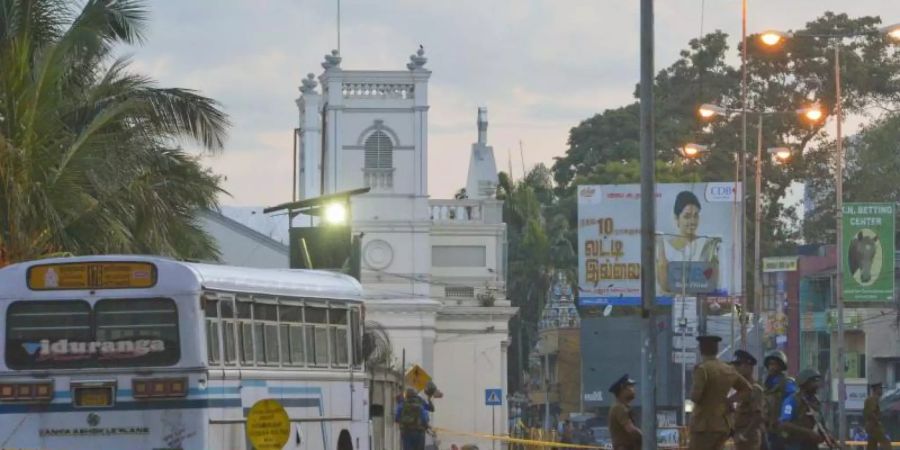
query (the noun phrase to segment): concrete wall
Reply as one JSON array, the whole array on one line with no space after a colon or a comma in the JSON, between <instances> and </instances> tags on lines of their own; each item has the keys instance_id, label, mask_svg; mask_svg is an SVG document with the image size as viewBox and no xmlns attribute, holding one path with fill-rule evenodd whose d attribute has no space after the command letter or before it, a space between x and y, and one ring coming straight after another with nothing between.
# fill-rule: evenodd
<instances>
[{"instance_id":1,"label":"concrete wall","mask_svg":"<svg viewBox=\"0 0 900 450\"><path fill-rule=\"evenodd\" d=\"M434 366L435 382L446 396L436 401L435 423L438 427L475 433L504 434L508 428L507 419L507 339L508 331L506 319L499 319L509 314L508 308L498 308L498 320L491 320L483 314L465 314L470 313L487 312L494 308L474 307L445 307L439 317L438 327L439 332L434 345ZM485 405L485 389L501 389L503 393L503 405L493 407ZM465 440L448 436L442 438L442 448L448 448L450 443L463 444Z\"/></svg>"}]
</instances>

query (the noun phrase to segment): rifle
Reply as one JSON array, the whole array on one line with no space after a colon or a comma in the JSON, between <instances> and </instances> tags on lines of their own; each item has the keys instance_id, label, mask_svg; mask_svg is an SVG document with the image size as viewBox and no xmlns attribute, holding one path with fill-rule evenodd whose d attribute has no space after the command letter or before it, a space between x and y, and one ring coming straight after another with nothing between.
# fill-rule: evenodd
<instances>
[{"instance_id":1,"label":"rifle","mask_svg":"<svg viewBox=\"0 0 900 450\"><path fill-rule=\"evenodd\" d=\"M824 444L830 449L839 449L840 447L837 441L829 432L821 422L819 415L810 409L808 414L810 414L815 421L814 430L818 435L824 439Z\"/></svg>"},{"instance_id":2,"label":"rifle","mask_svg":"<svg viewBox=\"0 0 900 450\"><path fill-rule=\"evenodd\" d=\"M813 419L814 423L813 431L823 439L823 443L830 449L835 450L840 449L840 445L837 441L831 434L821 421L821 417L817 410L811 407L805 398L800 396L801 401L806 403L807 414Z\"/></svg>"}]
</instances>

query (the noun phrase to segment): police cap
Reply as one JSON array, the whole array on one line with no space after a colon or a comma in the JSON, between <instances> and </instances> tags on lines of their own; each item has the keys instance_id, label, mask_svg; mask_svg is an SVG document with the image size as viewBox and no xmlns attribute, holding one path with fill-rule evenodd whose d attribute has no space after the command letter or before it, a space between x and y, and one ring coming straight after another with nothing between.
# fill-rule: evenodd
<instances>
[{"instance_id":1,"label":"police cap","mask_svg":"<svg viewBox=\"0 0 900 450\"><path fill-rule=\"evenodd\" d=\"M620 378L616 381L610 386L609 391L615 395L617 395L619 391L623 388L627 386L634 385L636 384L635 380L629 378L629 375L626 373Z\"/></svg>"},{"instance_id":2,"label":"police cap","mask_svg":"<svg viewBox=\"0 0 900 450\"><path fill-rule=\"evenodd\" d=\"M721 341L721 337L714 335L701 335L696 337L696 340L701 344L717 344Z\"/></svg>"},{"instance_id":3,"label":"police cap","mask_svg":"<svg viewBox=\"0 0 900 450\"><path fill-rule=\"evenodd\" d=\"M754 367L757 363L757 359L753 355L746 351L742 350L737 350L734 352L732 364L748 364Z\"/></svg>"}]
</instances>

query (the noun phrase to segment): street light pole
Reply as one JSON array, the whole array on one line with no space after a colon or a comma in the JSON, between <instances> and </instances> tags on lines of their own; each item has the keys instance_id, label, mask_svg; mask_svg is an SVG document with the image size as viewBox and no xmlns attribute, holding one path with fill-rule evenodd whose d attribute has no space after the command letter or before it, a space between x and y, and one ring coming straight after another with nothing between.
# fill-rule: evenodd
<instances>
[{"instance_id":1,"label":"street light pole","mask_svg":"<svg viewBox=\"0 0 900 450\"><path fill-rule=\"evenodd\" d=\"M836 103L835 109L836 117L836 151L835 156L836 172L835 176L836 190L836 240L837 246L836 286L838 323L838 390L839 412L839 439L843 447L847 439L846 409L845 405L846 395L845 372L845 357L844 302L842 293L843 283L843 170L842 102L840 58L840 45L835 43L834 48Z\"/></svg>"},{"instance_id":2,"label":"street light pole","mask_svg":"<svg viewBox=\"0 0 900 450\"><path fill-rule=\"evenodd\" d=\"M761 317L762 307L762 285L761 262L761 225L762 173L763 124L764 114L761 111L758 115L758 128L755 179L754 246L754 270L753 274L754 284L754 311L759 347L760 356L764 357L763 334Z\"/></svg>"},{"instance_id":3,"label":"street light pole","mask_svg":"<svg viewBox=\"0 0 900 450\"><path fill-rule=\"evenodd\" d=\"M655 168L656 152L655 148L653 91L654 75L654 0L641 0L640 20L640 150L641 188L641 307L643 326L640 394L641 408L641 427L648 438L642 439L642 450L657 450L656 432L656 367L657 333L655 315L656 278L655 255L656 234L655 201Z\"/></svg>"},{"instance_id":4,"label":"street light pole","mask_svg":"<svg viewBox=\"0 0 900 450\"><path fill-rule=\"evenodd\" d=\"M747 144L747 93L748 89L747 74L747 54L748 50L747 41L747 0L742 0L742 50L741 55L742 77L741 81L742 139L740 159L741 173L741 223L740 227L741 237L740 245L741 289L741 297L744 303L740 320L741 326L741 349L746 350L747 334L747 322L745 318L747 306L747 298L746 291L748 286L745 265L745 257L747 244L746 235L746 217L747 175L746 166Z\"/></svg>"}]
</instances>

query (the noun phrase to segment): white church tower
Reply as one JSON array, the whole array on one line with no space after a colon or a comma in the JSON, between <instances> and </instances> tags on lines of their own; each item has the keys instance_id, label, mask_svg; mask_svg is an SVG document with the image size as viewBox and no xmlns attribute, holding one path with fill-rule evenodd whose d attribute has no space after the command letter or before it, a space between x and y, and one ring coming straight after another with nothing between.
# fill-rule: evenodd
<instances>
[{"instance_id":1,"label":"white church tower","mask_svg":"<svg viewBox=\"0 0 900 450\"><path fill-rule=\"evenodd\" d=\"M505 406L493 411L484 405L484 389L499 388L506 394L506 354L509 320L516 311L505 298L506 228L502 221L502 204L492 194L497 182L493 153L486 140L486 112L479 113L479 140L474 146L468 181L479 187L468 200L430 200L428 194L428 84L431 74L425 67L427 59L421 46L410 58L405 70L344 70L339 52L326 55L321 76L308 75L300 87L299 120L298 190L301 200L364 187L372 188L368 194L352 197L352 232L362 235L362 283L367 296L366 319L380 323L388 332L396 359L405 353L407 365L418 364L431 374L446 397L437 401L436 426L483 433L506 430ZM375 421L376 437L393 433L389 417ZM389 416L392 404L386 400L382 405ZM442 447L449 447L449 440L443 440Z\"/></svg>"}]
</instances>

